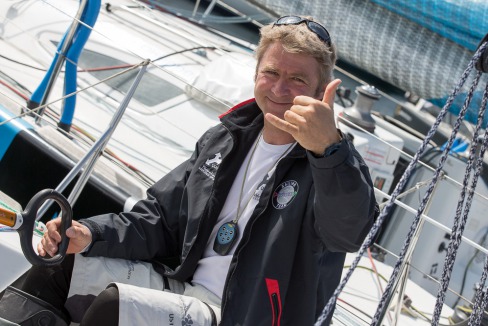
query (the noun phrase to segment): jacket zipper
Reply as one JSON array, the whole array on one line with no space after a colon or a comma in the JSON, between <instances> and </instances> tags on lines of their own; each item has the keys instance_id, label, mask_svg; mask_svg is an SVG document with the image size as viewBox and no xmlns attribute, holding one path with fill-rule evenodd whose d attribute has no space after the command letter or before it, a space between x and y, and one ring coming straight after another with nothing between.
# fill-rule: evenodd
<instances>
[{"instance_id":1,"label":"jacket zipper","mask_svg":"<svg viewBox=\"0 0 488 326\"><path fill-rule=\"evenodd\" d=\"M280 324L280 315L281 311L279 303L278 296L276 293L272 293L271 295L272 309L273 315L273 319L272 326L279 326Z\"/></svg>"},{"instance_id":2,"label":"jacket zipper","mask_svg":"<svg viewBox=\"0 0 488 326\"><path fill-rule=\"evenodd\" d=\"M239 253L244 246L249 242L250 236L250 231L253 227L256 220L262 216L268 207L266 205L256 216L256 217L247 223L252 223L245 229L249 232L246 232L238 245L234 254L236 261L234 267L230 272L228 276L224 285L222 300L221 305L221 313L223 317L224 313L227 301L227 291L228 285L234 274L238 264L238 257ZM273 177L273 184L275 179Z\"/></svg>"},{"instance_id":3,"label":"jacket zipper","mask_svg":"<svg viewBox=\"0 0 488 326\"><path fill-rule=\"evenodd\" d=\"M223 292L221 304L221 314L223 317L227 302L227 291L228 285L233 277L235 273L236 268L238 264L238 255L242 248L246 246L249 241L250 235L250 230L252 229L255 222L266 210L268 206L265 206L262 211L258 213L254 219L248 222L252 224L246 228L248 231L245 238L243 237L238 245L234 254L236 261L233 269L229 271L229 273L225 282ZM273 179L268 181L272 181L274 188L276 179L275 175L273 175ZM279 311L277 311L279 318L281 313L281 306ZM273 325L279 325L280 321L278 317L277 324L273 323ZM281 163L281 161L276 167L276 171ZM279 305L279 299L276 295L276 299ZM232 133L229 132L233 138ZM284 157L283 160L287 158L288 157ZM225 125L223 126L228 130ZM266 199L269 200L269 198Z\"/></svg>"}]
</instances>

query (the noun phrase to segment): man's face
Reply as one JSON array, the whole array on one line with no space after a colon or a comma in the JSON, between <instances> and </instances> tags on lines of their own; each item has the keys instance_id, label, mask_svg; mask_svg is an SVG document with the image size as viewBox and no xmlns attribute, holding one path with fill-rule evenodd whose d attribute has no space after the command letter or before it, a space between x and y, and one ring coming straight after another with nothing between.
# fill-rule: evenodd
<instances>
[{"instance_id":1,"label":"man's face","mask_svg":"<svg viewBox=\"0 0 488 326\"><path fill-rule=\"evenodd\" d=\"M305 54L289 53L284 50L280 42L274 42L266 51L263 56L257 70L256 80L254 90L254 94L258 105L264 114L269 113L273 114L283 119L284 112L292 106L294 98L299 95L309 96L317 99L321 99L324 89L319 89L319 64L315 58Z\"/></svg>"}]
</instances>

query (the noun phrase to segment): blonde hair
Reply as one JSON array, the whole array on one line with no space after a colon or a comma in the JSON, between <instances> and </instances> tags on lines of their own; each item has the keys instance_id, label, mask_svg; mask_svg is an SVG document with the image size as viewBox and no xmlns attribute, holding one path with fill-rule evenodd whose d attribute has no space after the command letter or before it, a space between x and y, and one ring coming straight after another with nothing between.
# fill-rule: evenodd
<instances>
[{"instance_id":1,"label":"blonde hair","mask_svg":"<svg viewBox=\"0 0 488 326\"><path fill-rule=\"evenodd\" d=\"M285 50L290 53L301 53L309 55L316 59L320 66L319 83L319 87L323 87L331 81L333 77L333 69L337 58L335 45L330 42L330 47L322 41L315 33L308 29L306 23L302 23L294 25L278 25L274 26L273 23L262 27L260 31L261 37L256 52L257 63L256 68L256 77L258 67L265 52L274 41L279 41ZM310 17L302 17L312 21L314 20Z\"/></svg>"}]
</instances>

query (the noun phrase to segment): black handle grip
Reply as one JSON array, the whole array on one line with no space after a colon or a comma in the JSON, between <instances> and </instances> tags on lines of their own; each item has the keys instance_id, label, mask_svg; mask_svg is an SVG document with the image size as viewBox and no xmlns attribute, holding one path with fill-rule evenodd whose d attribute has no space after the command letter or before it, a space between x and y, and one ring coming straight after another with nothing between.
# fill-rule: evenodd
<instances>
[{"instance_id":1,"label":"black handle grip","mask_svg":"<svg viewBox=\"0 0 488 326\"><path fill-rule=\"evenodd\" d=\"M23 218L23 224L16 230L19 234L22 251L29 262L34 265L42 265L49 266L59 264L65 257L69 243L69 239L66 235L66 230L72 225L72 210L70 205L66 198L63 195L56 191L51 189L46 189L39 192L30 200L25 209L21 214ZM33 234L37 215L37 212L44 202L50 199L54 200L61 208L62 219L60 231L62 240L58 247L59 249L57 254L53 257L49 258L45 258L38 255L33 248L32 243Z\"/></svg>"}]
</instances>

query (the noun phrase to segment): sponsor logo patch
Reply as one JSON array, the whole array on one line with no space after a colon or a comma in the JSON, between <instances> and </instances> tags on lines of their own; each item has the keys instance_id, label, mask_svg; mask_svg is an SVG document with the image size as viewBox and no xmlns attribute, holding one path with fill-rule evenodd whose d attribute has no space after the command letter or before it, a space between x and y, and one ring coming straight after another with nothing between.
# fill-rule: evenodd
<instances>
[{"instance_id":1,"label":"sponsor logo patch","mask_svg":"<svg viewBox=\"0 0 488 326\"><path fill-rule=\"evenodd\" d=\"M201 166L199 168L200 171L213 180L215 179L215 175L222 160L221 152L214 154L214 157L211 157L207 159L205 163Z\"/></svg>"},{"instance_id":2,"label":"sponsor logo patch","mask_svg":"<svg viewBox=\"0 0 488 326\"><path fill-rule=\"evenodd\" d=\"M277 209L282 209L286 207L291 203L298 193L299 187L297 182L293 180L289 180L282 183L277 187L273 193L272 200L273 207Z\"/></svg>"}]
</instances>

